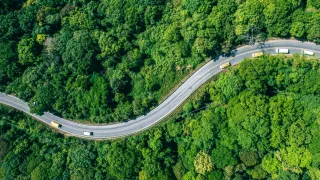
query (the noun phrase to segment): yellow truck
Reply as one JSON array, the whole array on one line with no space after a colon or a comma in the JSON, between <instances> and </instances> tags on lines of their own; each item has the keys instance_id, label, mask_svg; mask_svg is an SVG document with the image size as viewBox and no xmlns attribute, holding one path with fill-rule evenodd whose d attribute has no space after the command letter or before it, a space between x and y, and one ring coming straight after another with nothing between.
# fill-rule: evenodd
<instances>
[{"instance_id":1,"label":"yellow truck","mask_svg":"<svg viewBox=\"0 0 320 180\"><path fill-rule=\"evenodd\" d=\"M258 53L254 53L253 52L252 57L258 57L263 55L263 52L256 52Z\"/></svg>"},{"instance_id":2,"label":"yellow truck","mask_svg":"<svg viewBox=\"0 0 320 180\"><path fill-rule=\"evenodd\" d=\"M227 67L231 65L230 62L225 62L227 63L224 63L221 65L220 66L221 69L225 69Z\"/></svg>"},{"instance_id":3,"label":"yellow truck","mask_svg":"<svg viewBox=\"0 0 320 180\"><path fill-rule=\"evenodd\" d=\"M54 121L53 122L52 120L51 125L56 128L60 128L62 125Z\"/></svg>"}]
</instances>

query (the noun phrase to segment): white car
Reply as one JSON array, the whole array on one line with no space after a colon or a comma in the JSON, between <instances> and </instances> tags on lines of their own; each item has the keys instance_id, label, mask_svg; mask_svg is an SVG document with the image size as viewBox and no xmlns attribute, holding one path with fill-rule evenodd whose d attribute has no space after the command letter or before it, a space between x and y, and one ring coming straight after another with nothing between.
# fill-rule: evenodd
<instances>
[{"instance_id":1,"label":"white car","mask_svg":"<svg viewBox=\"0 0 320 180\"><path fill-rule=\"evenodd\" d=\"M302 54L313 56L315 53L313 51L303 50L302 49Z\"/></svg>"},{"instance_id":2,"label":"white car","mask_svg":"<svg viewBox=\"0 0 320 180\"><path fill-rule=\"evenodd\" d=\"M289 54L289 49L276 49L276 53L279 54Z\"/></svg>"},{"instance_id":3,"label":"white car","mask_svg":"<svg viewBox=\"0 0 320 180\"><path fill-rule=\"evenodd\" d=\"M93 132L83 132L83 135L88 136L92 136L93 134Z\"/></svg>"}]
</instances>

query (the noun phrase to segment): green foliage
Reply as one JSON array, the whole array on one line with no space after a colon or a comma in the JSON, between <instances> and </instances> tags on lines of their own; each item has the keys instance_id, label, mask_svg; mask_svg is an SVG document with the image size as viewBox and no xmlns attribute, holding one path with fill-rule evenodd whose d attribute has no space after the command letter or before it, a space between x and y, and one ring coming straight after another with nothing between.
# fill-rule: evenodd
<instances>
[{"instance_id":1,"label":"green foliage","mask_svg":"<svg viewBox=\"0 0 320 180\"><path fill-rule=\"evenodd\" d=\"M215 82L210 82L200 89L189 102L195 108L199 108L206 103L207 108L187 114L185 112L159 126L135 136L113 141L87 141L80 139L64 137L47 129L45 125L24 116L20 113L0 107L0 144L11 144L8 149L0 149L0 155L2 162L0 169L0 178L5 179L136 179L229 179L307 179L316 180L319 176L320 153L319 146L319 112L320 94L318 82L320 67L318 60L309 60L296 56L288 58L281 56L265 56L254 60L246 60L237 67L231 69L219 76ZM104 104L107 108L107 102L100 97L107 97L105 90L109 88L104 78L97 73L93 77L79 76L66 86L78 93L79 98L90 98L94 107L104 113L108 113L103 109L99 109L99 104ZM37 102L33 110L41 108L48 108L47 102L53 103L54 87L45 82L43 86L32 88L39 89L33 99ZM27 68L26 77L20 81L24 84L40 77L36 67ZM223 100L225 104L216 101L217 97L228 97ZM236 82L241 85L225 87ZM87 88L93 82L93 88ZM99 112L86 111L94 114Z\"/></svg>"},{"instance_id":2,"label":"green foliage","mask_svg":"<svg viewBox=\"0 0 320 180\"><path fill-rule=\"evenodd\" d=\"M240 36L249 33L250 28L256 28L257 31L261 31L264 27L264 22L265 20L263 14L264 5L263 2L259 1L252 0L248 0L239 6L235 14L235 20L236 26L235 28L236 34Z\"/></svg>"},{"instance_id":3,"label":"green foliage","mask_svg":"<svg viewBox=\"0 0 320 180\"><path fill-rule=\"evenodd\" d=\"M223 179L223 173L220 171L213 171L208 175L208 179L214 180L218 180Z\"/></svg>"},{"instance_id":4,"label":"green foliage","mask_svg":"<svg viewBox=\"0 0 320 180\"><path fill-rule=\"evenodd\" d=\"M178 82L208 57L228 52L236 46L247 43L247 35L253 35L255 42L267 37L294 37L320 43L320 22L319 1L284 0L247 1L221 0L217 1L201 0L148 1L128 0L122 1L90 0L30 0L23 2L15 0L0 2L0 90L14 94L28 102L32 112L41 113L49 111L69 119L87 120L104 123L122 121L146 113L166 96ZM11 146L0 150L1 165L0 179L175 179L217 179L228 178L233 179L294 178L317 179L319 175L320 134L319 125L319 63L298 57L287 58L266 56L252 61L248 60L220 75L217 81L209 84L183 107L184 114L155 129L145 132L140 135L113 142L90 142L69 138L65 139L19 113L0 108L0 144ZM202 150L212 154L202 154Z\"/></svg>"},{"instance_id":5,"label":"green foliage","mask_svg":"<svg viewBox=\"0 0 320 180\"><path fill-rule=\"evenodd\" d=\"M257 164L258 158L258 156L256 152L252 152L252 151L250 152L241 152L240 154L240 158L243 163L247 166L255 166L253 165Z\"/></svg>"},{"instance_id":6,"label":"green foliage","mask_svg":"<svg viewBox=\"0 0 320 180\"><path fill-rule=\"evenodd\" d=\"M20 0L16 0L8 1L10 0L5 0L1 3L0 8L0 14L3 14L9 11L14 10L21 8L23 2L21 2Z\"/></svg>"},{"instance_id":7,"label":"green foliage","mask_svg":"<svg viewBox=\"0 0 320 180\"><path fill-rule=\"evenodd\" d=\"M298 180L299 178L299 176L297 174L291 173L288 171L280 171L278 177L278 179L285 180Z\"/></svg>"},{"instance_id":8,"label":"green foliage","mask_svg":"<svg viewBox=\"0 0 320 180\"><path fill-rule=\"evenodd\" d=\"M19 41L18 48L18 53L19 63L23 65L31 65L37 63L36 52L37 54L37 46L35 41L33 38L29 38L27 39L21 39L23 40Z\"/></svg>"},{"instance_id":9,"label":"green foliage","mask_svg":"<svg viewBox=\"0 0 320 180\"><path fill-rule=\"evenodd\" d=\"M45 161L43 162L34 169L31 174L31 180L43 180L47 179L49 175L48 172L49 167L50 169L51 163L49 162Z\"/></svg>"},{"instance_id":10,"label":"green foliage","mask_svg":"<svg viewBox=\"0 0 320 180\"><path fill-rule=\"evenodd\" d=\"M13 79L18 75L19 71L18 65L17 62L18 56L17 58L16 48L17 48L14 42L12 41L6 43L5 42L1 42L0 45L0 84L1 86L7 84L5 83Z\"/></svg>"},{"instance_id":11,"label":"green foliage","mask_svg":"<svg viewBox=\"0 0 320 180\"><path fill-rule=\"evenodd\" d=\"M18 19L19 27L22 31L26 33L30 33L34 27L35 25L36 20L36 16L38 8L37 6L27 6L23 8L19 11L19 12L17 16Z\"/></svg>"},{"instance_id":12,"label":"green foliage","mask_svg":"<svg viewBox=\"0 0 320 180\"><path fill-rule=\"evenodd\" d=\"M298 167L304 168L302 167L309 167L311 160L311 154L307 149L303 148L298 148L290 146L285 149L281 149L280 152L281 160L283 163L285 167L292 168L297 168L291 171L299 173L302 171Z\"/></svg>"},{"instance_id":13,"label":"green foliage","mask_svg":"<svg viewBox=\"0 0 320 180\"><path fill-rule=\"evenodd\" d=\"M291 35L295 37L300 38L303 36L304 36L305 32L305 28L303 23L301 22L294 22L291 27L290 31Z\"/></svg>"},{"instance_id":14,"label":"green foliage","mask_svg":"<svg viewBox=\"0 0 320 180\"><path fill-rule=\"evenodd\" d=\"M40 44L42 44L45 40L47 36L44 34L37 34L36 41Z\"/></svg>"},{"instance_id":15,"label":"green foliage","mask_svg":"<svg viewBox=\"0 0 320 180\"><path fill-rule=\"evenodd\" d=\"M311 168L308 173L308 174L312 180L316 180L320 175L320 170L316 168Z\"/></svg>"},{"instance_id":16,"label":"green foliage","mask_svg":"<svg viewBox=\"0 0 320 180\"><path fill-rule=\"evenodd\" d=\"M232 0L222 1L197 0L165 1L149 1L127 0L119 2L98 0L94 1L80 0L75 1L41 0L30 0L23 3L14 0L5 2L0 5L0 35L1 45L0 60L1 65L0 74L1 90L16 94L26 101L32 103L41 90L34 87L46 86L51 87L53 101L35 111L40 114L44 111L50 111L66 118L106 123L120 121L133 118L145 113L155 106L173 89L178 82L208 57L214 57L222 53L227 53L236 46L247 43L247 37L252 35L255 41L260 41L268 37L284 37L293 36L300 39L320 42L319 28L320 18L318 9L309 9L318 5L314 0L306 3L300 0L288 1L269 0L265 1L236 1ZM224 104L243 90L244 84L236 74L240 73L231 71L222 77L232 79L235 89L224 81L217 82L217 86L211 89L211 100ZM244 146L254 143L255 137L246 137L247 132L243 131L236 137L242 140ZM251 83L251 89L258 91L266 90L257 80ZM31 78L30 67L35 67L33 75L39 74ZM197 109L199 103L194 103L192 108ZM192 109L188 106L187 112ZM89 99L93 96L94 100Z\"/></svg>"},{"instance_id":17,"label":"green foliage","mask_svg":"<svg viewBox=\"0 0 320 180\"><path fill-rule=\"evenodd\" d=\"M231 71L224 74L222 74L220 78L221 78L221 81L218 81L215 87L211 90L212 92L211 97L215 98L211 100L216 101L217 101L221 103L225 103L235 96L241 91L243 87L243 83L242 83L240 78L237 76L238 72L236 71ZM214 94L224 95L222 97L220 96L214 96Z\"/></svg>"},{"instance_id":18,"label":"green foliage","mask_svg":"<svg viewBox=\"0 0 320 180\"><path fill-rule=\"evenodd\" d=\"M203 175L209 172L213 169L213 164L211 158L206 152L202 151L200 151L196 156L194 162L195 171L200 174L204 174Z\"/></svg>"},{"instance_id":19,"label":"green foliage","mask_svg":"<svg viewBox=\"0 0 320 180\"><path fill-rule=\"evenodd\" d=\"M213 162L215 162L216 167L222 169L228 165L235 165L237 161L236 160L232 154L232 150L231 152L227 147L219 145L212 151L212 156Z\"/></svg>"},{"instance_id":20,"label":"green foliage","mask_svg":"<svg viewBox=\"0 0 320 180\"><path fill-rule=\"evenodd\" d=\"M72 169L86 168L90 168L91 166L91 160L95 159L94 158L94 154L87 149L86 147L82 146L77 146L73 148L71 148L69 149L68 156L69 157L67 163L69 168Z\"/></svg>"},{"instance_id":21,"label":"green foliage","mask_svg":"<svg viewBox=\"0 0 320 180\"><path fill-rule=\"evenodd\" d=\"M320 2L316 0L309 0L308 2L314 7L318 9L320 8Z\"/></svg>"},{"instance_id":22,"label":"green foliage","mask_svg":"<svg viewBox=\"0 0 320 180\"><path fill-rule=\"evenodd\" d=\"M40 165L43 159L42 157L39 157L31 159L30 160L28 163L27 169L27 173L30 173L34 171L34 169Z\"/></svg>"},{"instance_id":23,"label":"green foliage","mask_svg":"<svg viewBox=\"0 0 320 180\"><path fill-rule=\"evenodd\" d=\"M195 175L196 174L191 171L189 171L183 176L183 180L196 180Z\"/></svg>"},{"instance_id":24,"label":"green foliage","mask_svg":"<svg viewBox=\"0 0 320 180\"><path fill-rule=\"evenodd\" d=\"M251 178L258 179L262 179L266 178L267 174L260 166L255 166L254 169L249 172L249 174L253 177Z\"/></svg>"},{"instance_id":25,"label":"green foliage","mask_svg":"<svg viewBox=\"0 0 320 180\"><path fill-rule=\"evenodd\" d=\"M190 102L186 103L183 107L183 109L186 113L190 113L193 109L193 104Z\"/></svg>"},{"instance_id":26,"label":"green foliage","mask_svg":"<svg viewBox=\"0 0 320 180\"><path fill-rule=\"evenodd\" d=\"M289 1L283 1L271 0L266 6L264 12L266 28L270 36L288 36L289 34L290 16L286 15L289 13L292 13L291 4Z\"/></svg>"},{"instance_id":27,"label":"green foliage","mask_svg":"<svg viewBox=\"0 0 320 180\"><path fill-rule=\"evenodd\" d=\"M10 149L10 144L7 142L1 137L0 140L0 163L2 163L3 159L8 153Z\"/></svg>"},{"instance_id":28,"label":"green foliage","mask_svg":"<svg viewBox=\"0 0 320 180\"><path fill-rule=\"evenodd\" d=\"M185 169L181 161L177 161L179 162L174 166L173 167L173 172L175 176L178 180L182 180L186 170Z\"/></svg>"},{"instance_id":29,"label":"green foliage","mask_svg":"<svg viewBox=\"0 0 320 180\"><path fill-rule=\"evenodd\" d=\"M36 93L36 94L32 100L30 101L31 107L31 112L40 114L43 112L48 110L50 106L50 105L53 101L52 91L52 87L48 86L41 86Z\"/></svg>"},{"instance_id":30,"label":"green foliage","mask_svg":"<svg viewBox=\"0 0 320 180\"><path fill-rule=\"evenodd\" d=\"M79 11L71 11L70 16L63 19L62 21L62 25L66 25L67 24L71 26L71 28L76 29L83 29L81 30L90 29L94 29L95 27L95 20L90 17L90 16L83 12Z\"/></svg>"},{"instance_id":31,"label":"green foliage","mask_svg":"<svg viewBox=\"0 0 320 180\"><path fill-rule=\"evenodd\" d=\"M122 149L123 144L118 143L114 143L109 147L105 147L106 152L107 150L107 155L106 159L109 165L108 170L110 174L118 179L122 179L129 178L133 177L133 172L135 172L138 170L136 166L137 165L139 161L139 157L135 155L135 151L132 149Z\"/></svg>"},{"instance_id":32,"label":"green foliage","mask_svg":"<svg viewBox=\"0 0 320 180\"><path fill-rule=\"evenodd\" d=\"M314 42L318 43L320 42L319 38L320 40L319 30L320 14L319 12L317 13L312 14L311 18L310 19L309 27L307 31L307 39L311 41L316 41Z\"/></svg>"},{"instance_id":33,"label":"green foliage","mask_svg":"<svg viewBox=\"0 0 320 180\"><path fill-rule=\"evenodd\" d=\"M272 175L270 176L275 179L277 177L277 173L278 173L281 167L281 165L277 159L270 154L269 154L265 156L264 157L262 160L262 164L261 162L262 168L263 170Z\"/></svg>"},{"instance_id":34,"label":"green foliage","mask_svg":"<svg viewBox=\"0 0 320 180\"><path fill-rule=\"evenodd\" d=\"M64 170L65 164L66 164L66 160L65 156L62 152L59 152L52 154L51 158L52 162L52 165L50 169L50 173L52 177L57 177L61 176Z\"/></svg>"}]
</instances>

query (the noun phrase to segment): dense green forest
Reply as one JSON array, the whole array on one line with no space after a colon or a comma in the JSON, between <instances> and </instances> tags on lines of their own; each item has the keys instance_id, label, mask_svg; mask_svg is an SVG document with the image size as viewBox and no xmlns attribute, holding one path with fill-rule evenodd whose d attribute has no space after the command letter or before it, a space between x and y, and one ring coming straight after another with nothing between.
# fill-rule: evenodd
<instances>
[{"instance_id":1,"label":"dense green forest","mask_svg":"<svg viewBox=\"0 0 320 180\"><path fill-rule=\"evenodd\" d=\"M25 0L1 0L0 5L0 91L15 95L31 104L32 112L41 113L45 110L66 118L96 122L112 122L125 120L147 112L158 104L161 99L168 94L179 81L208 57L213 57L218 54L225 53L237 46L248 43L248 37L253 31L254 41L260 41L270 37L293 37L320 43L320 5L319 0Z\"/></svg>"},{"instance_id":2,"label":"dense green forest","mask_svg":"<svg viewBox=\"0 0 320 180\"><path fill-rule=\"evenodd\" d=\"M318 59L306 59L297 55L289 58L282 56L266 56L256 59L243 61L239 66L230 68L214 80L210 81L195 94L190 101L185 104L181 113L167 121L153 128L138 135L112 141L89 141L63 136L48 129L48 127L14 110L1 106L0 129L0 179L65 179L125 179L156 180L160 179L197 180L208 179L212 180L229 179L237 180L248 179L311 180L319 180L320 171L320 63ZM208 108L198 111L194 111L204 106Z\"/></svg>"}]
</instances>

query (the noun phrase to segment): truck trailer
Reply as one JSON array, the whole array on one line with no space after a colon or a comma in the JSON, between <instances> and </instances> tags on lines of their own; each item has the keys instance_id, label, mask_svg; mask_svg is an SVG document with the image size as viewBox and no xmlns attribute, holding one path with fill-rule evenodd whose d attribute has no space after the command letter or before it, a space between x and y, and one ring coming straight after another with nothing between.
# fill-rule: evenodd
<instances>
[{"instance_id":1,"label":"truck trailer","mask_svg":"<svg viewBox=\"0 0 320 180\"><path fill-rule=\"evenodd\" d=\"M258 53L254 53L253 52L252 57L258 57L263 55L263 52L256 52Z\"/></svg>"},{"instance_id":2,"label":"truck trailer","mask_svg":"<svg viewBox=\"0 0 320 180\"><path fill-rule=\"evenodd\" d=\"M231 65L230 62L225 62L227 63L224 63L221 65L220 66L221 69L225 69L227 67Z\"/></svg>"},{"instance_id":3,"label":"truck trailer","mask_svg":"<svg viewBox=\"0 0 320 180\"><path fill-rule=\"evenodd\" d=\"M313 51L303 50L302 49L302 54L312 56L315 54Z\"/></svg>"},{"instance_id":4,"label":"truck trailer","mask_svg":"<svg viewBox=\"0 0 320 180\"><path fill-rule=\"evenodd\" d=\"M56 128L61 128L62 125L54 121L52 121L51 123L51 127L52 126Z\"/></svg>"},{"instance_id":5,"label":"truck trailer","mask_svg":"<svg viewBox=\"0 0 320 180\"><path fill-rule=\"evenodd\" d=\"M289 49L276 49L276 53L279 54L289 54Z\"/></svg>"}]
</instances>

